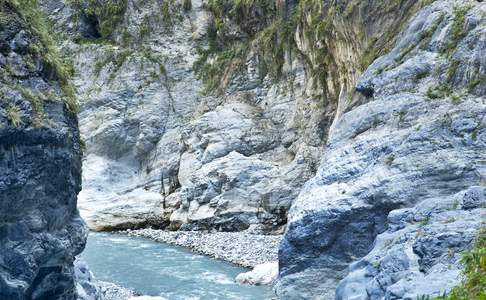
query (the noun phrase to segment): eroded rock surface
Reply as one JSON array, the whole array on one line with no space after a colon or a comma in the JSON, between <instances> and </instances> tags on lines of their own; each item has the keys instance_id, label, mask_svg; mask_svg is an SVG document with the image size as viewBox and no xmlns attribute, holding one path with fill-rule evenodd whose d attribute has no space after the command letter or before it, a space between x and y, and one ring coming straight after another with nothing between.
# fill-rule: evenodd
<instances>
[{"instance_id":1,"label":"eroded rock surface","mask_svg":"<svg viewBox=\"0 0 486 300\"><path fill-rule=\"evenodd\" d=\"M174 229L236 231L252 228L256 230L279 230L286 222L286 212L304 182L314 174L317 150L323 146L325 131L320 110L309 111L306 107L318 101L304 93L307 86L286 81L276 85L267 78L259 78L254 56L247 60L243 74L232 79L228 92L217 96L202 96L203 84L196 77L193 65L199 56L198 49L205 46L209 13L204 7L207 2L194 0L190 11L184 11L179 2L171 2L169 8L172 16L169 20L160 14L164 4L157 1L128 1L120 23L111 36L112 43L74 43L72 37L93 38L92 25L83 15L74 18L77 9L68 1L45 1L42 5L61 31L68 33L65 48L73 53L76 72L75 78L80 104L80 130L87 147L83 168L83 190L80 195L80 211L92 229L102 230L169 226ZM296 65L291 77L306 80L303 65Z\"/></svg>"},{"instance_id":2,"label":"eroded rock surface","mask_svg":"<svg viewBox=\"0 0 486 300\"><path fill-rule=\"evenodd\" d=\"M358 81L356 89L368 99L337 118L330 132L329 145L322 154L321 165L316 176L306 184L290 210L288 227L280 249L280 279L276 289L282 299L401 299L414 299L423 295L438 295L451 289L457 282L460 271L459 253L468 248L482 225L486 211L484 207L484 185L486 181L486 105L484 96L486 67L484 42L486 35L485 5L476 1L436 1L431 5L423 8L410 23L391 52L375 61Z\"/></svg>"},{"instance_id":3,"label":"eroded rock surface","mask_svg":"<svg viewBox=\"0 0 486 300\"><path fill-rule=\"evenodd\" d=\"M76 204L77 195L81 188L81 153L76 115L64 100L67 96L63 89L63 80L59 62L54 60L57 55L38 34L38 28L33 28L34 21L23 6L9 1L1 1L0 7L0 137L0 299L76 299L76 287L73 263L74 257L83 250L87 234L85 223L79 216Z\"/></svg>"},{"instance_id":4,"label":"eroded rock surface","mask_svg":"<svg viewBox=\"0 0 486 300\"><path fill-rule=\"evenodd\" d=\"M417 1L404 0L399 3L362 2L357 5L352 1L337 3L325 1L318 5L288 1L248 3L220 2L193 0L189 9L183 7L182 1L113 1L112 6L116 18L103 19L103 12L87 13L86 9L93 1L48 1L41 3L61 32L67 33L65 47L73 54L76 72L75 80L81 105L80 122L82 135L87 145L86 158L83 165L84 186L80 198L81 212L92 229L101 230L136 228L149 226L188 230L242 231L249 228L261 231L280 231L286 223L288 209L305 182L313 176L333 119L360 102L360 97L349 101L354 89L354 84L362 69L393 42L405 23L420 5ZM212 29L216 17L209 7L223 10L222 27L216 34L220 40L234 41L234 48L243 45L250 50L240 57L235 57L229 65L220 65L221 76L195 72L203 52L211 49ZM273 49L280 66L265 64L265 56L255 35L258 31L273 30L272 22L279 22L280 18L287 22L278 27L292 26L292 33ZM204 94L208 76L219 78L214 93ZM318 32L314 20L329 24L329 31ZM226 10L233 4L239 7L244 17ZM276 78L268 69L280 69ZM103 7L107 1L99 0L97 8ZM270 6L271 15L261 15Z\"/></svg>"}]
</instances>

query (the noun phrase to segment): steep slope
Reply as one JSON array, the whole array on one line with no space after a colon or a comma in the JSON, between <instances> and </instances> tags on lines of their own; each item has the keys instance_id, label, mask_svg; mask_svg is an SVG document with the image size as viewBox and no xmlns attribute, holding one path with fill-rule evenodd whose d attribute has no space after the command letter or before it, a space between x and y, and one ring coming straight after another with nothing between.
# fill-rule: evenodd
<instances>
[{"instance_id":1,"label":"steep slope","mask_svg":"<svg viewBox=\"0 0 486 300\"><path fill-rule=\"evenodd\" d=\"M81 38L82 42L65 45L74 53L76 74L75 79L79 94L81 110L80 116L81 132L88 145L84 165L84 186L80 198L80 206L91 227L97 229L133 228L147 225L164 227L170 224L172 228L234 230L246 229L252 224L264 223L270 229L280 228L286 221L286 211L301 186L313 173L314 149L323 145L319 137L309 145L299 145L296 129L302 122L300 108L310 102L291 93L279 91L270 83L257 77L250 83L246 77L234 82L232 92L225 95L203 95L203 83L197 79L192 65L199 56L197 49L205 46L208 22L211 16L200 1L193 1L189 12L176 2L128 1L123 11L122 19L109 38L97 40ZM76 9L72 4L47 1L42 4L63 31L70 27L79 34L89 36L91 32L86 16L74 20ZM311 125L320 136L319 120L314 120ZM84 22L82 26L75 26L75 21Z\"/></svg>"},{"instance_id":2,"label":"steep slope","mask_svg":"<svg viewBox=\"0 0 486 300\"><path fill-rule=\"evenodd\" d=\"M53 47L47 31L46 23L36 6L36 2L24 0L20 1L0 1L0 135L0 299L76 299L73 260L84 248L87 231L85 224L79 216L76 204L77 193L81 190L81 151L72 90L68 82L69 71Z\"/></svg>"},{"instance_id":3,"label":"steep slope","mask_svg":"<svg viewBox=\"0 0 486 300\"><path fill-rule=\"evenodd\" d=\"M87 148L84 164L84 184L80 199L81 212L92 228L100 230L131 228L147 226L189 229L210 229L233 231L248 229L270 231L281 230L287 221L287 211L304 183L314 175L319 156L327 140L328 131L335 117L361 101L363 97L353 97L353 86L362 69L391 45L405 22L421 6L417 1L406 0L385 4L376 2L290 1L101 1L49 1L41 2L44 8L66 36L66 47L74 56L76 82L81 109L80 126Z\"/></svg>"},{"instance_id":4,"label":"steep slope","mask_svg":"<svg viewBox=\"0 0 486 300\"><path fill-rule=\"evenodd\" d=\"M65 47L74 57L76 83L81 104L80 125L87 147L83 170L85 184L80 197L81 210L93 229L106 230L150 226L184 230L259 231L280 232L288 223L280 254L280 277L276 292L284 299L369 299L414 299L422 294L436 295L451 288L458 281L460 252L469 247L484 219L485 139L484 3L472 0L400 1L267 0L259 1L204 0L182 1L118 0L45 0L41 4L65 37Z\"/></svg>"},{"instance_id":5,"label":"steep slope","mask_svg":"<svg viewBox=\"0 0 486 300\"><path fill-rule=\"evenodd\" d=\"M485 219L486 147L485 58L486 19L484 2L443 0L422 9L410 23L393 50L373 63L358 81L355 89L368 98L337 118L329 134L329 140L316 176L306 184L289 212L289 222L280 251L280 279L276 289L282 299L346 299L416 299L424 295L438 295L450 290L457 282L461 267L459 260L461 252L470 247Z\"/></svg>"}]
</instances>

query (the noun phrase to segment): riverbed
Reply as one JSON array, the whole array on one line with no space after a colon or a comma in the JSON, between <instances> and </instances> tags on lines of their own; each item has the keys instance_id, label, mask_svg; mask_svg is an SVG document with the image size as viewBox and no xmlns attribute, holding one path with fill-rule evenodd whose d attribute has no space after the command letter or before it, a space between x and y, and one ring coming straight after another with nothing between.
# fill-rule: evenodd
<instances>
[{"instance_id":1,"label":"riverbed","mask_svg":"<svg viewBox=\"0 0 486 300\"><path fill-rule=\"evenodd\" d=\"M213 259L203 255L196 254L181 247L155 242L144 238L127 236L122 234L98 233L90 233L86 248L82 255L97 279L112 282L134 290L144 295L161 296L170 300L203 299L246 299L250 300L271 299L273 294L271 288L267 286L249 286L236 284L233 279L240 273L249 270L232 264Z\"/></svg>"}]
</instances>

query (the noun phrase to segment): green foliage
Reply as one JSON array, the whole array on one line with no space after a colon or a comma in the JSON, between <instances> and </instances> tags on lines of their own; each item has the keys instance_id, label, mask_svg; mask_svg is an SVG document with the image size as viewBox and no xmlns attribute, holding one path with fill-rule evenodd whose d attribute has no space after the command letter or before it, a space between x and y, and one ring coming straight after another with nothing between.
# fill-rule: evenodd
<instances>
[{"instance_id":1,"label":"green foliage","mask_svg":"<svg viewBox=\"0 0 486 300\"><path fill-rule=\"evenodd\" d=\"M486 299L486 228L482 228L471 250L464 252L462 258L462 262L464 266L461 283L451 291L448 295L435 298L438 300L474 300L472 299L482 300Z\"/></svg>"},{"instance_id":2,"label":"green foliage","mask_svg":"<svg viewBox=\"0 0 486 300\"><path fill-rule=\"evenodd\" d=\"M465 36L465 17L467 13L471 7L469 6L462 6L454 8L454 14L449 43L448 41L446 45L443 50L443 53L450 57L453 53L461 39Z\"/></svg>"},{"instance_id":3,"label":"green foliage","mask_svg":"<svg viewBox=\"0 0 486 300\"><path fill-rule=\"evenodd\" d=\"M430 216L424 216L424 218L416 223L421 227L425 226L429 224L431 219Z\"/></svg>"},{"instance_id":4,"label":"green foliage","mask_svg":"<svg viewBox=\"0 0 486 300\"><path fill-rule=\"evenodd\" d=\"M399 119L399 123L404 123L405 121L406 116L407 112L408 111L402 110L398 113Z\"/></svg>"},{"instance_id":5,"label":"green foliage","mask_svg":"<svg viewBox=\"0 0 486 300\"><path fill-rule=\"evenodd\" d=\"M195 62L194 66L199 78L203 80L205 89L204 92L208 93L214 91L221 92L221 90L227 82L234 71L243 64L242 57L244 57L248 49L247 44L239 44L220 52L215 55L208 51L200 50L200 59ZM213 57L209 63L209 57Z\"/></svg>"},{"instance_id":6,"label":"green foliage","mask_svg":"<svg viewBox=\"0 0 486 300\"><path fill-rule=\"evenodd\" d=\"M251 44L256 41L260 44L263 63L267 60L278 61L283 61L282 47L277 47L271 51L266 51L266 48L276 35L274 29L278 28L274 22L276 14L275 2L271 0L209 0L204 7L211 13L212 17L207 29L208 49L198 49L199 57L194 66L198 78L203 81L206 93L213 92L221 92L233 75L243 64ZM228 30L235 23L242 35L238 37L228 34ZM268 70L266 64L261 70ZM278 68L272 69L278 73Z\"/></svg>"},{"instance_id":7,"label":"green foliage","mask_svg":"<svg viewBox=\"0 0 486 300\"><path fill-rule=\"evenodd\" d=\"M190 11L192 8L192 0L184 0L183 5L183 10L186 12Z\"/></svg>"},{"instance_id":8,"label":"green foliage","mask_svg":"<svg viewBox=\"0 0 486 300\"><path fill-rule=\"evenodd\" d=\"M71 5L80 13L84 13L86 16L95 18L98 20L97 29L102 38L108 38L111 36L123 19L127 6L127 0L87 0L87 2L80 0L71 0Z\"/></svg>"},{"instance_id":9,"label":"green foliage","mask_svg":"<svg viewBox=\"0 0 486 300\"><path fill-rule=\"evenodd\" d=\"M447 72L446 70L447 81L451 81L457 70L461 62L458 60L453 60L448 67Z\"/></svg>"},{"instance_id":10,"label":"green foliage","mask_svg":"<svg viewBox=\"0 0 486 300\"><path fill-rule=\"evenodd\" d=\"M469 86L469 90L473 90L478 86L485 83L486 81L486 75L479 74L479 72L478 72L474 74L476 76L470 81Z\"/></svg>"},{"instance_id":11,"label":"green foliage","mask_svg":"<svg viewBox=\"0 0 486 300\"><path fill-rule=\"evenodd\" d=\"M424 7L431 4L437 0L421 0L421 6Z\"/></svg>"},{"instance_id":12,"label":"green foliage","mask_svg":"<svg viewBox=\"0 0 486 300\"><path fill-rule=\"evenodd\" d=\"M155 65L158 65L158 73L160 73L156 76L159 77L163 75L166 75L166 72L162 56L155 53L149 49L147 48L142 48L140 51L141 55L148 61Z\"/></svg>"},{"instance_id":13,"label":"green foliage","mask_svg":"<svg viewBox=\"0 0 486 300\"><path fill-rule=\"evenodd\" d=\"M18 127L23 123L20 116L20 112L19 108L14 105L12 105L7 108L7 118L10 123L15 127Z\"/></svg>"},{"instance_id":14,"label":"green foliage","mask_svg":"<svg viewBox=\"0 0 486 300\"><path fill-rule=\"evenodd\" d=\"M140 62L141 64L140 68L145 69L145 63L150 62L149 67L154 66L155 70L151 71L151 76L153 80L167 79L164 63L164 57L158 53L146 47L134 48L110 48L106 47L105 55L102 59L98 60L94 66L94 72L96 76L99 76L101 72L105 67L109 68L109 75L108 82L111 82L118 74L120 70L127 61L134 59Z\"/></svg>"},{"instance_id":15,"label":"green foliage","mask_svg":"<svg viewBox=\"0 0 486 300\"><path fill-rule=\"evenodd\" d=\"M112 68L110 71L110 80L114 79L117 73L130 56L134 53L134 50L129 48L124 48L119 51L113 51L107 52L107 56L97 62L94 67L94 70L97 76L101 72L102 68L108 64L112 64Z\"/></svg>"},{"instance_id":16,"label":"green foliage","mask_svg":"<svg viewBox=\"0 0 486 300\"><path fill-rule=\"evenodd\" d=\"M415 74L414 81L414 82L418 82L423 79L427 77L429 74L429 70L422 70Z\"/></svg>"},{"instance_id":17,"label":"green foliage","mask_svg":"<svg viewBox=\"0 0 486 300\"><path fill-rule=\"evenodd\" d=\"M460 104L461 100L461 98L457 93L456 95L455 93L451 95L451 100L452 104L456 105Z\"/></svg>"},{"instance_id":18,"label":"green foliage","mask_svg":"<svg viewBox=\"0 0 486 300\"><path fill-rule=\"evenodd\" d=\"M218 83L218 78L212 78L213 74L221 79L229 76L227 71L236 70L235 63L244 63L247 58L241 56L228 58L235 49L251 49L251 51L240 51L240 55L252 54L257 62L261 77L268 75L275 80L281 79L284 74L283 67L286 60L298 56L303 60L316 88L322 89L324 95L329 85L338 85L337 77L345 71L333 55L336 51L336 44L349 38L351 33L341 30L343 21L357 26L360 22L359 13L367 9L368 2L356 0L346 1L345 5L339 1L303 0L298 1L297 6L290 10L286 7L287 1L263 0L208 0L205 7L213 16L207 30L208 48L200 51L199 59L195 64L198 76L210 92L213 86L224 87L224 82ZM366 69L377 57L385 53L393 43L397 28L393 25L382 37L368 40L365 32L354 32L365 45L362 49L356 49L358 60L355 66L348 66L348 68ZM395 12L403 8L404 0L378 1L379 10L385 13ZM294 35L299 35L305 42L305 51L298 51ZM210 71L217 68L221 69L219 73ZM213 64L213 66L203 66L206 64ZM221 77L221 73L228 74Z\"/></svg>"},{"instance_id":19,"label":"green foliage","mask_svg":"<svg viewBox=\"0 0 486 300\"><path fill-rule=\"evenodd\" d=\"M142 38L146 36L150 33L150 21L148 16L144 16L140 25L139 30L140 37Z\"/></svg>"},{"instance_id":20,"label":"green foliage","mask_svg":"<svg viewBox=\"0 0 486 300\"><path fill-rule=\"evenodd\" d=\"M326 37L331 33L331 22L335 15L336 11L335 9L328 9L327 14L323 15L323 7L322 1L312 0L305 0L299 3L298 13L299 18L307 20L303 24L303 36L311 46L310 57L311 74L315 84L319 84L324 88L329 72L329 66L332 59L329 54L328 47L326 43Z\"/></svg>"},{"instance_id":21,"label":"green foliage","mask_svg":"<svg viewBox=\"0 0 486 300\"><path fill-rule=\"evenodd\" d=\"M367 69L371 64L372 63L376 60L377 56L377 55L372 46L370 46L363 54L361 57L360 64L360 70L363 71Z\"/></svg>"},{"instance_id":22,"label":"green foliage","mask_svg":"<svg viewBox=\"0 0 486 300\"><path fill-rule=\"evenodd\" d=\"M392 165L395 160L395 155L391 154L385 157L385 163L388 165Z\"/></svg>"},{"instance_id":23,"label":"green foliage","mask_svg":"<svg viewBox=\"0 0 486 300\"><path fill-rule=\"evenodd\" d=\"M442 99L447 97L452 93L451 88L447 85L441 85L439 86L433 86L429 87L426 93L426 96L431 99Z\"/></svg>"},{"instance_id":24,"label":"green foliage","mask_svg":"<svg viewBox=\"0 0 486 300\"><path fill-rule=\"evenodd\" d=\"M75 99L75 90L70 80L74 71L72 65L68 63L66 58L61 55L57 48L53 39L53 30L49 23L47 18L38 6L37 0L3 0L13 6L30 30L37 39L30 47L30 51L32 55L36 55L42 57L47 64L52 67L55 79L57 79L64 94L64 99L70 111L77 112L77 105Z\"/></svg>"},{"instance_id":25,"label":"green foliage","mask_svg":"<svg viewBox=\"0 0 486 300\"><path fill-rule=\"evenodd\" d=\"M282 70L285 60L285 52L293 46L292 33L294 32L296 25L296 18L294 14L291 18L285 18L281 17L277 18L258 34L255 39L255 42L263 59L262 61L263 75L269 73L273 78L277 79L282 76Z\"/></svg>"},{"instance_id":26,"label":"green foliage","mask_svg":"<svg viewBox=\"0 0 486 300\"><path fill-rule=\"evenodd\" d=\"M452 217L447 218L446 221L445 219L443 223L447 224L452 223L454 223L456 220L456 218Z\"/></svg>"},{"instance_id":27,"label":"green foliage","mask_svg":"<svg viewBox=\"0 0 486 300\"><path fill-rule=\"evenodd\" d=\"M162 16L163 20L163 22L167 25L171 25L172 23L171 13L170 8L170 4L168 0L164 0L160 8L160 12Z\"/></svg>"}]
</instances>

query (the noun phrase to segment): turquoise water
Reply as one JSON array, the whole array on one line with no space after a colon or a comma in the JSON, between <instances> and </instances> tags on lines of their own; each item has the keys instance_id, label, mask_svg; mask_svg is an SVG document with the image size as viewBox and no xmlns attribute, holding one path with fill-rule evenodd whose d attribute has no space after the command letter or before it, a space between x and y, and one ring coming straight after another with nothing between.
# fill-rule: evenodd
<instances>
[{"instance_id":1,"label":"turquoise water","mask_svg":"<svg viewBox=\"0 0 486 300\"><path fill-rule=\"evenodd\" d=\"M170 300L206 299L211 300L222 299L246 299L251 300L270 299L272 294L270 287L245 286L234 283L234 279L238 274L248 270L227 263L215 260L205 256L195 254L183 248L154 242L146 239L106 233L90 233L86 248L82 255L97 279L113 282L132 289L143 294L153 296L162 296Z\"/></svg>"}]
</instances>

